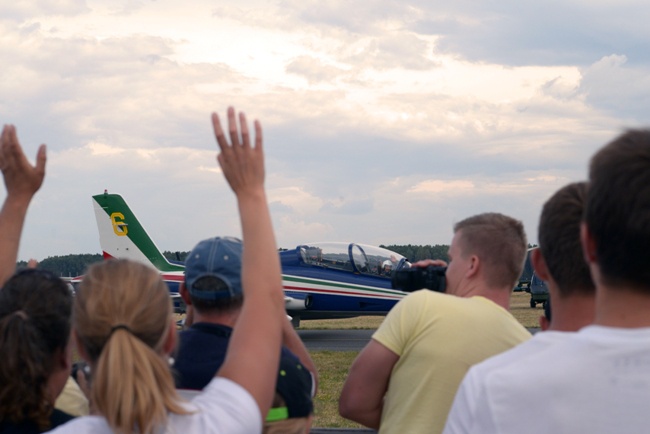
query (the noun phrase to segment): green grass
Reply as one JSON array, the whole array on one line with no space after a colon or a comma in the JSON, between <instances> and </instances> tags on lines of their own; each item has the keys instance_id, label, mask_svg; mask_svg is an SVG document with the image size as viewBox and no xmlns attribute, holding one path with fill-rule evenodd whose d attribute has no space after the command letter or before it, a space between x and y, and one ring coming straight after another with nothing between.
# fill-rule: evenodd
<instances>
[{"instance_id":1,"label":"green grass","mask_svg":"<svg viewBox=\"0 0 650 434\"><path fill-rule=\"evenodd\" d=\"M315 412L315 417L312 426L323 428L362 428L362 426L354 422L342 418L338 412L338 401L342 387L348 372L349 367L358 353L356 352L328 351L314 351L311 355L317 367L319 374L319 389L314 402Z\"/></svg>"},{"instance_id":2,"label":"green grass","mask_svg":"<svg viewBox=\"0 0 650 434\"><path fill-rule=\"evenodd\" d=\"M513 293L510 302L510 311L515 318L526 328L539 328L539 317L543 315L543 308L541 303L535 308L530 308L530 294L525 292L521 292L517 293Z\"/></svg>"}]
</instances>

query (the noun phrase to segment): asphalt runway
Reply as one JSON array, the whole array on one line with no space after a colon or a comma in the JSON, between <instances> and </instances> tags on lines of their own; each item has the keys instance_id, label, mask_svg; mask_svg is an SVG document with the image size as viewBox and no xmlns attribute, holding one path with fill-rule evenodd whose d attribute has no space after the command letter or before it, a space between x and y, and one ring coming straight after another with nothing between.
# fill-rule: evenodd
<instances>
[{"instance_id":1,"label":"asphalt runway","mask_svg":"<svg viewBox=\"0 0 650 434\"><path fill-rule=\"evenodd\" d=\"M368 342L375 330L302 330L298 329L297 332L309 351L360 351Z\"/></svg>"}]
</instances>

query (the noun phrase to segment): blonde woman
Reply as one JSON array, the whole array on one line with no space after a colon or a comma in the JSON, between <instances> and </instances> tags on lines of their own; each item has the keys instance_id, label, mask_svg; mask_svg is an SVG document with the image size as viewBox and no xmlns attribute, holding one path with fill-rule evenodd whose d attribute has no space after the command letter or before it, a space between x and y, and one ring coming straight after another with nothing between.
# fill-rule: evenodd
<instances>
[{"instance_id":1,"label":"blonde woman","mask_svg":"<svg viewBox=\"0 0 650 434\"><path fill-rule=\"evenodd\" d=\"M261 125L255 121L255 142L252 146L244 113L239 114L241 133L237 127L234 109L228 108L229 144L217 115L212 115L213 127L221 151L218 160L225 177L236 195L241 220L244 246L242 273L244 302L240 318L234 328L225 362L210 384L189 403L183 402L177 395L168 364L168 357L175 345L176 331L172 317L172 308L166 287L157 272L139 264L124 260L107 261L90 268L75 299L74 312L74 329L80 353L91 365L93 383L91 399L99 415L79 418L57 429L55 433L230 433L261 433L263 420L272 403L279 360L282 321L285 321L280 266L264 189L264 163Z\"/></svg>"}]
</instances>

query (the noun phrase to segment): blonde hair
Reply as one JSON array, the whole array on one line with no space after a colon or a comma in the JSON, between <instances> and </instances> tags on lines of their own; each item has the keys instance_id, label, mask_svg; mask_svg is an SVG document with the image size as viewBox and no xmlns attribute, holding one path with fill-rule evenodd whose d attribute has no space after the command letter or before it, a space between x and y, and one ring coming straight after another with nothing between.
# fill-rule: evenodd
<instances>
[{"instance_id":1,"label":"blonde hair","mask_svg":"<svg viewBox=\"0 0 650 434\"><path fill-rule=\"evenodd\" d=\"M91 266L81 284L74 301L74 327L80 342L93 365L93 377L91 399L99 413L104 416L112 429L123 434L152 432L166 423L168 413L187 414L175 389L173 378L162 348L168 335L172 322L172 306L167 287L157 271L139 263L127 260L109 260Z\"/></svg>"},{"instance_id":2,"label":"blonde hair","mask_svg":"<svg viewBox=\"0 0 650 434\"><path fill-rule=\"evenodd\" d=\"M483 213L465 219L455 224L454 233L460 232L460 240L461 250L464 255L470 255L475 254L486 265L485 270L486 281L487 285L495 287L514 287L522 273L527 251L527 240L522 222L511 217L498 213Z\"/></svg>"}]
</instances>

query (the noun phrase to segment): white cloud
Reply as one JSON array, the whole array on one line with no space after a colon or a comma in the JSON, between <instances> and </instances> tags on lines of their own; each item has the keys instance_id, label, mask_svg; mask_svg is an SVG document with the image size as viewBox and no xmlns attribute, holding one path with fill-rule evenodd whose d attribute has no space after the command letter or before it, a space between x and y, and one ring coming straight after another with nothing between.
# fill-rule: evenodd
<instances>
[{"instance_id":1,"label":"white cloud","mask_svg":"<svg viewBox=\"0 0 650 434\"><path fill-rule=\"evenodd\" d=\"M587 102L610 113L616 113L621 114L628 118L629 122L640 123L647 123L648 115L648 107L650 107L650 67L631 67L627 65L629 59L624 55L613 54L604 57L583 70L583 77L578 92L584 96Z\"/></svg>"},{"instance_id":2,"label":"white cloud","mask_svg":"<svg viewBox=\"0 0 650 434\"><path fill-rule=\"evenodd\" d=\"M410 193L416 193L439 194L450 193L456 195L460 195L472 192L476 187L472 181L464 180L454 180L450 181L442 180L427 180L420 182L406 191Z\"/></svg>"},{"instance_id":3,"label":"white cloud","mask_svg":"<svg viewBox=\"0 0 650 434\"><path fill-rule=\"evenodd\" d=\"M577 1L533 4L385 0L364 2L286 0L275 5L259 0L216 6L211 0L194 0L190 6L169 0L111 3L92 1L26 2L0 6L0 95L0 118L16 124L28 156L34 156L37 143L47 142L49 155L47 178L30 211L21 255L40 257L99 249L89 197L106 189L126 195L162 249L189 249L198 238L240 233L234 200L214 158L217 151L208 115L231 104L263 122L267 160L267 188L279 241L283 248L314 240L352 240L368 243L448 243L453 222L478 212L497 210L523 219L532 240L541 203L560 185L584 178L589 155L624 127L647 122L650 58L644 48L649 26L638 26L648 6L641 2Z\"/></svg>"}]
</instances>

